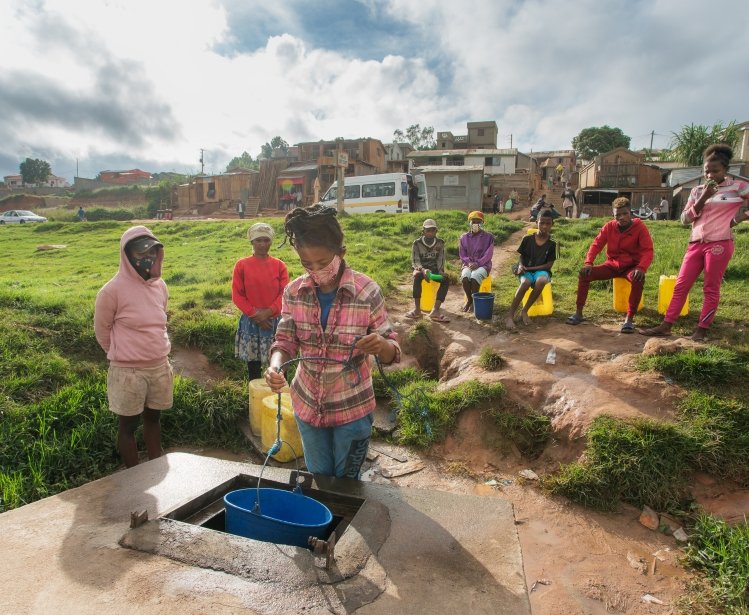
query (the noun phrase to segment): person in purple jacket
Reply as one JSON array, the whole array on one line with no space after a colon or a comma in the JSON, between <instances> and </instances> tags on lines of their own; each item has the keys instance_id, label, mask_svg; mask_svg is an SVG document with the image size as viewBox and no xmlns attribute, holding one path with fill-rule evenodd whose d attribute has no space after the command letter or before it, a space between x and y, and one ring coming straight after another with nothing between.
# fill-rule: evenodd
<instances>
[{"instance_id":1,"label":"person in purple jacket","mask_svg":"<svg viewBox=\"0 0 749 615\"><path fill-rule=\"evenodd\" d=\"M466 302L462 309L463 313L473 310L473 293L478 292L482 282L487 278L491 269L494 245L494 238L492 234L483 230L484 216L481 211L472 211L468 216L470 231L461 235L459 243L459 256L462 264L461 281L466 297Z\"/></svg>"},{"instance_id":2,"label":"person in purple jacket","mask_svg":"<svg viewBox=\"0 0 749 615\"><path fill-rule=\"evenodd\" d=\"M120 241L120 260L118 273L100 289L96 298L94 318L95 335L109 362L107 385L109 409L118 416L118 450L127 468L137 465L139 459L134 432L143 418L143 435L149 460L162 455L161 442L160 412L173 406L173 372L168 357L171 347L167 332L167 310L168 290L161 274L164 251L163 246L146 226L135 226L125 231Z\"/></svg>"}]
</instances>

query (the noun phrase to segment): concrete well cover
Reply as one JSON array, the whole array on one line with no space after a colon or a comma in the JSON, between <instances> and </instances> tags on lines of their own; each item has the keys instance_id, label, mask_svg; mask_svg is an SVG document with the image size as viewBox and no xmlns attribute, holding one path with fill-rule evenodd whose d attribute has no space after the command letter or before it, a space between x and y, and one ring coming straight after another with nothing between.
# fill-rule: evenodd
<instances>
[{"instance_id":1,"label":"concrete well cover","mask_svg":"<svg viewBox=\"0 0 749 615\"><path fill-rule=\"evenodd\" d=\"M4 584L0 597L0 613L207 613L451 613L531 615L511 504L503 500L355 482L317 479L318 488L364 498L365 502L336 549L336 564L330 571L315 567L308 550L260 543L198 527L187 536L208 559L197 564L182 553L187 549L179 526L156 518L239 474L258 475L261 467L179 453L172 454L0 515L0 571ZM130 512L147 508L151 521L136 534L129 530ZM266 468L266 477L287 482L289 470ZM141 543L122 547L137 534Z\"/></svg>"}]
</instances>

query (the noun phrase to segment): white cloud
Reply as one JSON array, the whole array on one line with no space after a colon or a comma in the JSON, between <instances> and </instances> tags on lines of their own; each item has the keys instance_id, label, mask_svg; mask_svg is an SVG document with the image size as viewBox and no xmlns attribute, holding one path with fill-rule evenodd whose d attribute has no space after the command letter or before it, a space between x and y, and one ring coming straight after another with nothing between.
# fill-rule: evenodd
<instances>
[{"instance_id":1,"label":"white cloud","mask_svg":"<svg viewBox=\"0 0 749 615\"><path fill-rule=\"evenodd\" d=\"M436 0L376 2L361 0L372 17L398 18L409 34L388 56L360 60L350 49L336 49L334 36L324 50L312 46L305 3L192 1L112 0L106 2L5 0L0 9L0 175L17 172L17 161L30 154L57 160L88 159L94 174L106 161L127 160L151 170L196 170L199 148L205 148L209 171L221 171L229 159L245 150L256 156L262 143L279 134L289 142L367 136L389 140L393 130L415 123L464 134L466 121L495 119L500 126L500 146L514 145L526 150L565 147L583 127L605 124L621 127L639 148L651 130L664 135L690 122L743 121L749 89L744 44L749 5L741 0L723 1L719 17L707 19L698 0L641 2L582 0L570 6L547 0L468 0L458 4ZM238 10L255 20L257 46L241 46L234 21ZM362 37L368 36L367 24L362 24Z\"/></svg>"}]
</instances>

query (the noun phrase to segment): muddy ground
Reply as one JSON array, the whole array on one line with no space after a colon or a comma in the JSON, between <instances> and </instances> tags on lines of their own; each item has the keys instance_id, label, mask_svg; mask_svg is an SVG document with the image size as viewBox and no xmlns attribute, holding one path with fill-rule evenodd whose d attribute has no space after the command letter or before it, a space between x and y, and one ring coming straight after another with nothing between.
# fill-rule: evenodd
<instances>
[{"instance_id":1,"label":"muddy ground","mask_svg":"<svg viewBox=\"0 0 749 615\"><path fill-rule=\"evenodd\" d=\"M449 324L432 323L430 332L436 352L427 353L404 342L403 365L437 364L442 387L450 387L466 380L503 383L511 399L551 416L555 435L540 457L530 462L511 447L497 445L503 440L491 420L477 409L461 413L455 431L445 441L424 452L374 441L372 460L364 479L406 487L435 489L507 499L513 503L534 615L573 615L670 613L688 575L678 562L680 550L674 538L645 528L638 521L640 511L624 505L614 514L597 513L543 493L533 480L522 479L518 473L529 468L541 476L578 457L584 451L586 426L600 413L622 418L641 417L668 420L682 391L659 375L634 371L633 360L638 353L655 351L660 344L690 345L688 340L649 340L642 336L620 334L618 326L601 326L587 322L574 328L554 318L538 318L513 333L476 320L460 311L464 298L458 286L451 288L444 306ZM735 521L749 512L749 492L697 475L692 492L707 509ZM178 371L204 382L222 375L195 351L179 351L174 355ZM495 249L494 273L507 271L525 232L524 228ZM476 362L483 347L493 348L508 361L504 368L495 372L483 371ZM414 322L404 317L411 304L389 305L390 316L401 333L406 333ZM402 476L386 477L406 465L384 454L406 457L410 466L423 469ZM556 364L545 363L549 348L556 347ZM641 598L648 593L665 604L644 603ZM223 456L221 451L197 451L204 454Z\"/></svg>"}]
</instances>

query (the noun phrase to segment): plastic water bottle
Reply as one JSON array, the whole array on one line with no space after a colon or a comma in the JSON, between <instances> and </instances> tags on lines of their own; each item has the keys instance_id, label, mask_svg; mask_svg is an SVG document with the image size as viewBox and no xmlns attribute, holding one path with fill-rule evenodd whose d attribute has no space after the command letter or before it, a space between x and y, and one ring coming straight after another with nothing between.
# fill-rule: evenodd
<instances>
[{"instance_id":1,"label":"plastic water bottle","mask_svg":"<svg viewBox=\"0 0 749 615\"><path fill-rule=\"evenodd\" d=\"M546 364L552 364L552 365L556 363L556 347L552 346L547 355L546 360Z\"/></svg>"},{"instance_id":2,"label":"plastic water bottle","mask_svg":"<svg viewBox=\"0 0 749 615\"><path fill-rule=\"evenodd\" d=\"M436 274L429 272L429 273L427 277L429 281L436 281L440 282L443 281L443 276L438 274Z\"/></svg>"}]
</instances>

